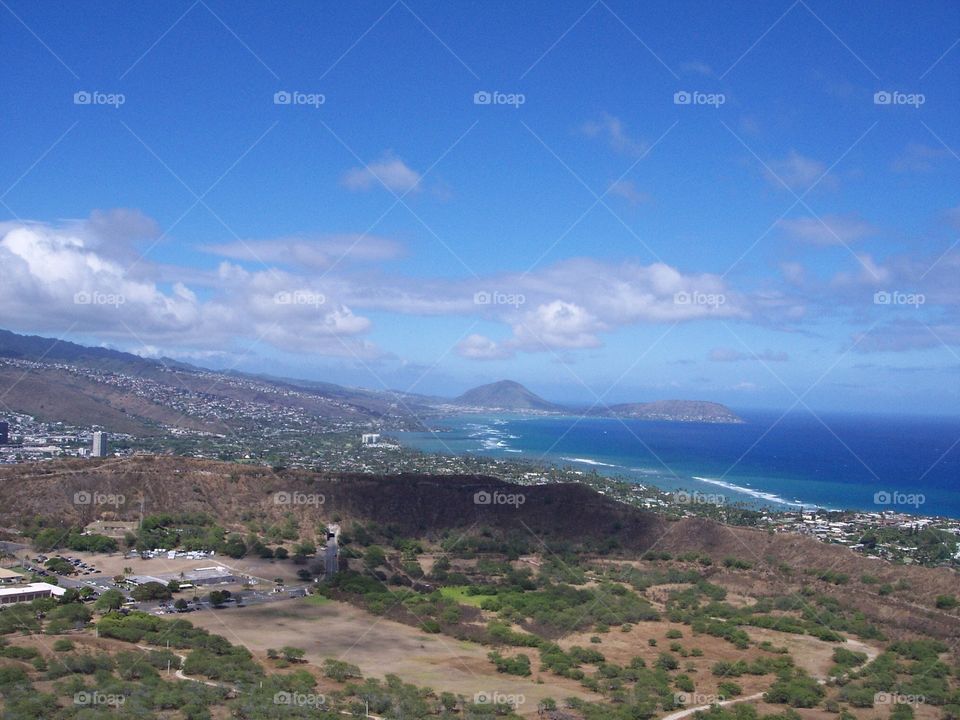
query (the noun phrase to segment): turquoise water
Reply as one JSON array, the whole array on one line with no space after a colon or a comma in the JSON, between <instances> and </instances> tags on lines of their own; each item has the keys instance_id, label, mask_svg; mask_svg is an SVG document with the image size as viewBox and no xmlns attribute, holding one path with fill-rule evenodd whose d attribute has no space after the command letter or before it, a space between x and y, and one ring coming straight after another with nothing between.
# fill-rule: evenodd
<instances>
[{"instance_id":1,"label":"turquoise water","mask_svg":"<svg viewBox=\"0 0 960 720\"><path fill-rule=\"evenodd\" d=\"M724 495L727 502L744 502L781 509L816 506L835 509L891 510L921 514L960 517L960 419L835 415L740 413L747 422L741 425L696 424L571 417L534 417L511 415L461 415L436 423L447 432L398 434L404 444L424 451L453 454L476 453L496 457L542 461L613 475L670 490L679 489Z\"/></svg>"}]
</instances>

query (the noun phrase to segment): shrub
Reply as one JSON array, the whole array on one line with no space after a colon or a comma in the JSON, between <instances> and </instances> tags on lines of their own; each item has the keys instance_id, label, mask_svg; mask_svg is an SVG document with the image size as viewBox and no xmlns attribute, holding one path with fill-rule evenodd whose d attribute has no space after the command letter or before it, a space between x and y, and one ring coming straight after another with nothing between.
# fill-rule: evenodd
<instances>
[{"instance_id":1,"label":"shrub","mask_svg":"<svg viewBox=\"0 0 960 720\"><path fill-rule=\"evenodd\" d=\"M958 599L953 595L943 594L945 595L937 595L935 602L935 606L939 609L952 609L958 606Z\"/></svg>"},{"instance_id":2,"label":"shrub","mask_svg":"<svg viewBox=\"0 0 960 720\"><path fill-rule=\"evenodd\" d=\"M661 652L659 655L655 663L655 667L669 671L676 670L679 666L679 662L670 652Z\"/></svg>"},{"instance_id":3,"label":"shrub","mask_svg":"<svg viewBox=\"0 0 960 720\"><path fill-rule=\"evenodd\" d=\"M349 679L358 678L362 678L362 674L358 666L342 661L329 658L324 661L323 672L326 677L342 683Z\"/></svg>"},{"instance_id":4,"label":"shrub","mask_svg":"<svg viewBox=\"0 0 960 720\"><path fill-rule=\"evenodd\" d=\"M495 666L498 672L503 673L521 676L531 676L531 666L529 657L523 654L519 654L513 657L505 657L495 651L488 653L488 657Z\"/></svg>"},{"instance_id":5,"label":"shrub","mask_svg":"<svg viewBox=\"0 0 960 720\"><path fill-rule=\"evenodd\" d=\"M816 706L825 694L824 690L815 680L801 671L796 671L791 675L783 675L776 681L764 695L764 699L768 702L776 704L786 704L796 708L811 708Z\"/></svg>"},{"instance_id":6,"label":"shrub","mask_svg":"<svg viewBox=\"0 0 960 720\"><path fill-rule=\"evenodd\" d=\"M732 698L741 695L743 691L740 685L731 681L723 681L718 684L718 688L719 694L726 698Z\"/></svg>"}]
</instances>

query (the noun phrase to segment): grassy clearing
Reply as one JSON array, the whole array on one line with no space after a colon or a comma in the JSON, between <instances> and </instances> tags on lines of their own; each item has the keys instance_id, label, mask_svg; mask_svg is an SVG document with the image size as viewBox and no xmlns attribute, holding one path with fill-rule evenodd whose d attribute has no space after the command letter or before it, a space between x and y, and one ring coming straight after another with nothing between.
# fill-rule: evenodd
<instances>
[{"instance_id":1,"label":"grassy clearing","mask_svg":"<svg viewBox=\"0 0 960 720\"><path fill-rule=\"evenodd\" d=\"M447 586L440 588L441 595L445 598L451 599L458 603L471 606L480 607L482 602L489 596L477 595L470 595L466 593L469 586Z\"/></svg>"}]
</instances>

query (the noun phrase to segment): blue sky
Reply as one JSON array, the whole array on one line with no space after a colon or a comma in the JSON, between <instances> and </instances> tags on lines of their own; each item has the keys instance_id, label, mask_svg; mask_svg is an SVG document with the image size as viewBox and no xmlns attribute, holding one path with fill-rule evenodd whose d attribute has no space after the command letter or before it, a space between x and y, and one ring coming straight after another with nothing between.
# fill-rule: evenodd
<instances>
[{"instance_id":1,"label":"blue sky","mask_svg":"<svg viewBox=\"0 0 960 720\"><path fill-rule=\"evenodd\" d=\"M0 226L0 326L210 365L431 393L455 393L482 382L510 376L553 399L574 401L700 398L747 406L955 413L960 365L960 215L957 111L960 106L960 12L954 3L667 3L363 2L350 4L177 2L72 6L7 0L0 13L5 48Z\"/></svg>"}]
</instances>

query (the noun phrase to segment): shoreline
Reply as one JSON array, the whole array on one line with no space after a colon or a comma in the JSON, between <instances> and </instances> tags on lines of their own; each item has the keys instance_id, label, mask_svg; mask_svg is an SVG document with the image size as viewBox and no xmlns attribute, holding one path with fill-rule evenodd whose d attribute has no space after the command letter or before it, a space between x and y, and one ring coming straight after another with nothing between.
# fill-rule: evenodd
<instances>
[{"instance_id":1,"label":"shoreline","mask_svg":"<svg viewBox=\"0 0 960 720\"><path fill-rule=\"evenodd\" d=\"M615 462L607 455L593 456L586 452L556 451L555 457L522 448L510 447L506 441L523 437L498 428L513 420L538 420L544 417L519 414L468 413L457 417L472 421L482 418L488 423L476 423L476 427L433 427L426 432L409 432L391 433L405 450L450 457L482 457L498 462L513 462L573 472L592 471L612 481L623 482L655 489L665 494L681 491L706 493L712 487L729 491L735 497L725 497L720 504L737 504L770 514L785 515L803 510L836 513L867 513L904 515L912 517L919 521L960 522L960 513L940 515L921 512L919 508L926 500L922 493L908 494L863 486L864 490L875 499L875 503L846 504L842 502L805 500L797 494L788 495L781 490L758 487L746 480L738 483L738 478L714 477L710 472L685 470L682 474L665 467L673 476L659 470ZM418 442L422 437L428 444L435 434L445 435L462 432L477 441L479 448L457 450L448 446L442 451ZM911 498L919 497L920 503L916 505L892 502L904 494ZM803 480L796 480L797 487L802 487ZM485 424L489 425L484 432L479 431ZM889 503L877 502L888 497ZM571 420L582 420L570 415ZM563 419L558 415L550 419ZM507 458L506 453L517 456Z\"/></svg>"}]
</instances>

